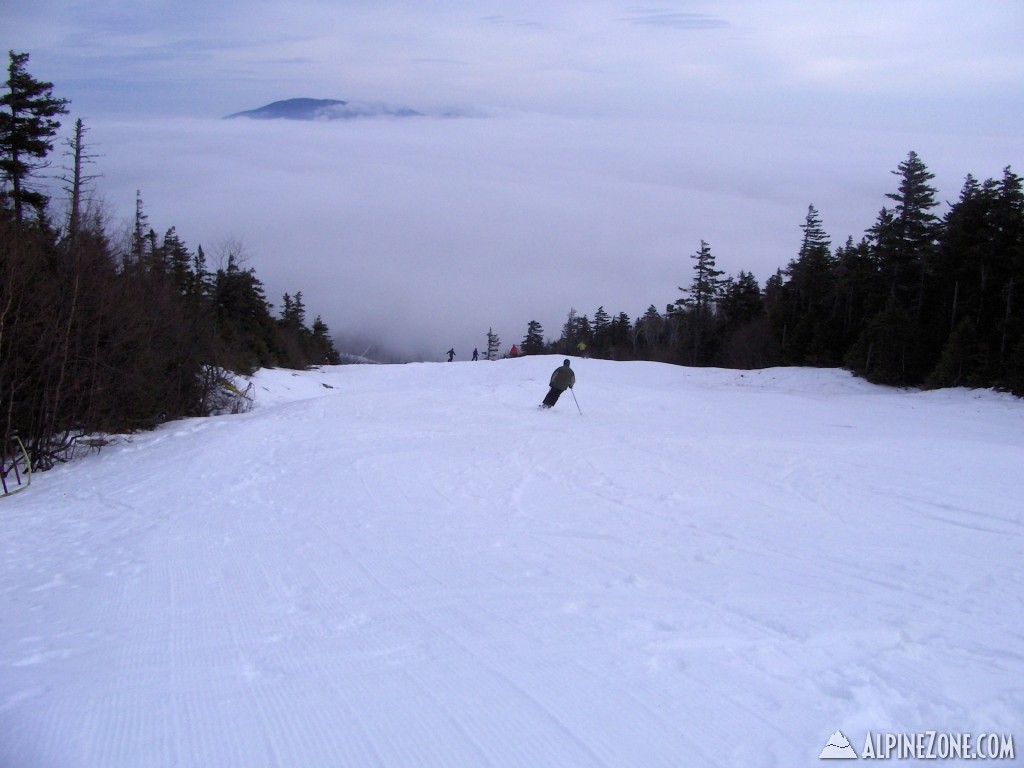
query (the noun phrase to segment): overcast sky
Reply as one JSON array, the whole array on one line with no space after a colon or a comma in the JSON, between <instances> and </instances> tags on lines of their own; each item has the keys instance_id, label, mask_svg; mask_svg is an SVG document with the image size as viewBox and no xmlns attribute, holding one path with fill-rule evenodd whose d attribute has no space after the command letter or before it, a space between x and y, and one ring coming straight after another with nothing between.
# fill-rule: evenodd
<instances>
[{"instance_id":1,"label":"overcast sky","mask_svg":"<svg viewBox=\"0 0 1024 768\"><path fill-rule=\"evenodd\" d=\"M172 0L0 0L0 46L30 54L29 71L71 102L67 124L81 116L97 159L95 191L119 218L129 219L139 189L152 225L161 234L172 225L191 248L202 245L209 256L239 243L275 305L284 292L302 291L309 313L320 314L333 331L367 335L406 355L439 360L450 346L464 361L492 327L507 349L534 319L555 339L570 307L591 317L598 307L635 318L653 303L661 311L692 278L692 256L704 239L726 273L753 272L761 283L796 255L808 206L814 204L835 246L862 237L899 182L891 173L914 150L935 175L940 199L955 201L966 175L998 178L1007 165L1024 174L1024 4L1016 0L854 0L826 2L562 2ZM221 120L224 115L295 97L372 101L418 109L425 117L309 123Z\"/></svg>"}]
</instances>

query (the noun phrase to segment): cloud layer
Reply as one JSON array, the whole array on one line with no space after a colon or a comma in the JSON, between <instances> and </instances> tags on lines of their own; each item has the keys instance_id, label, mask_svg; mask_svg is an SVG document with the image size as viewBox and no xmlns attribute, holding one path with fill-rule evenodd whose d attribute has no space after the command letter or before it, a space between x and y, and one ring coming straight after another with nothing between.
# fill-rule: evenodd
<instances>
[{"instance_id":1,"label":"cloud layer","mask_svg":"<svg viewBox=\"0 0 1024 768\"><path fill-rule=\"evenodd\" d=\"M936 175L941 198L953 200L968 172L984 178L1021 165L1024 6L993 1L829 4L733 2L642 7L614 2L472 4L385 2L157 2L129 6L110 0L43 0L6 9L2 44L32 53L30 70L72 101L73 117L84 116L100 160L98 190L124 218L131 214L137 188L158 231L174 225L191 246L241 239L272 300L297 289L333 329L375 333L407 354L438 358L452 345L466 358L491 326L507 345L522 338L528 320L538 320L553 337L569 309L637 313L674 301L691 276L689 257L705 239L726 272L751 271L762 281L796 254L807 205L815 204L835 245L868 229L897 182L889 173L914 149ZM435 115L454 108L475 118L354 121L318 124L218 120L223 115L298 96L389 103Z\"/></svg>"},{"instance_id":2,"label":"cloud layer","mask_svg":"<svg viewBox=\"0 0 1024 768\"><path fill-rule=\"evenodd\" d=\"M635 317L652 303L661 310L692 277L690 256L705 239L728 274L751 270L762 282L796 255L807 205L814 203L836 245L862 235L897 184L890 174L910 149L892 146L892 134L838 133L827 139L794 133L658 121L568 119L533 114L473 119L414 119L302 123L279 121L171 121L97 124L91 135L104 157L102 187L127 217L139 188L153 224L160 232L173 224L189 243L213 253L221 242L239 240L273 300L302 289L307 305L337 331L373 332L402 353L436 358L452 344L466 357L491 326L506 341L521 340L528 320L538 320L553 337L570 307L591 315L598 306ZM921 157L970 156L972 165L932 164L947 199L954 198L967 171L998 176L1010 146L990 146L980 153L953 135L914 143Z\"/></svg>"}]
</instances>

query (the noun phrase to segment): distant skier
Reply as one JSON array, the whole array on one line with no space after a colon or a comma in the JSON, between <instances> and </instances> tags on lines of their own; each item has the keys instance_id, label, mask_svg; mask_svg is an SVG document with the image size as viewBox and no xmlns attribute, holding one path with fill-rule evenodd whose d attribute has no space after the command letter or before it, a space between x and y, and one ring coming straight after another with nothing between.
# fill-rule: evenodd
<instances>
[{"instance_id":1,"label":"distant skier","mask_svg":"<svg viewBox=\"0 0 1024 768\"><path fill-rule=\"evenodd\" d=\"M452 362L455 356L455 353L453 348L452 348L447 352L448 356L448 362Z\"/></svg>"},{"instance_id":2,"label":"distant skier","mask_svg":"<svg viewBox=\"0 0 1024 768\"><path fill-rule=\"evenodd\" d=\"M510 349L509 353L509 357L514 358L518 356L519 352L517 347L514 343Z\"/></svg>"},{"instance_id":3,"label":"distant skier","mask_svg":"<svg viewBox=\"0 0 1024 768\"><path fill-rule=\"evenodd\" d=\"M478 361L478 349L474 348L472 356L472 360L475 361L473 362Z\"/></svg>"},{"instance_id":4,"label":"distant skier","mask_svg":"<svg viewBox=\"0 0 1024 768\"><path fill-rule=\"evenodd\" d=\"M570 367L570 359L565 359L563 365L555 369L551 376L549 384L550 388L540 407L543 408L550 408L554 406L563 392L567 389L573 388L575 381L575 376L574 372Z\"/></svg>"}]
</instances>

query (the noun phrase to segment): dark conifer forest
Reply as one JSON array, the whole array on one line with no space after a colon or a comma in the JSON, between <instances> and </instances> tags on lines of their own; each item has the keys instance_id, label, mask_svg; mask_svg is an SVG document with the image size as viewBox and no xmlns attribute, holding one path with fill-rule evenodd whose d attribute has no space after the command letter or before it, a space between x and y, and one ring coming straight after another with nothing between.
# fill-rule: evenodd
<instances>
[{"instance_id":1,"label":"dark conifer forest","mask_svg":"<svg viewBox=\"0 0 1024 768\"><path fill-rule=\"evenodd\" d=\"M5 460L19 437L35 468L45 468L72 455L76 444L98 434L129 433L182 417L206 415L244 406L245 400L234 386L234 373L249 373L260 366L301 367L339 360L327 327L318 316L309 324L301 292L284 296L280 313L275 317L262 284L236 247L227 246L212 265L201 246L191 250L173 227L160 236L151 228L139 195L133 225L127 236L114 231L101 210L89 204L85 190L93 168L84 125L78 120L65 156L70 162L63 177L69 213L58 221L51 216L51 200L40 191L43 170L50 165L61 117L67 113L67 102L52 95L53 84L36 81L27 71L28 55L11 53L5 94L0 99L0 397L0 435Z\"/></svg>"},{"instance_id":2,"label":"dark conifer forest","mask_svg":"<svg viewBox=\"0 0 1024 768\"><path fill-rule=\"evenodd\" d=\"M812 204L807 211L800 248L788 265L769 277L763 287L747 271L730 278L717 269L711 245L703 241L692 255L692 280L679 288L680 299L660 310L653 305L634 319L599 308L589 317L570 308L558 339L538 347L539 324L531 320L522 349L584 355L610 359L646 359L688 365L752 369L780 365L843 367L878 384L932 388L958 386L1002 389L1024 396L1024 196L1021 179L1007 166L1001 178L980 181L968 174L957 201L940 206L925 162L912 151L894 172L896 188L862 239L833 247Z\"/></svg>"},{"instance_id":3,"label":"dark conifer forest","mask_svg":"<svg viewBox=\"0 0 1024 768\"><path fill-rule=\"evenodd\" d=\"M234 376L268 366L300 368L340 360L328 328L318 316L309 323L301 291L283 295L278 315L240 249L228 246L211 255L190 246L173 227L160 235L150 226L140 192L130 232L120 233L88 196L89 183L99 173L82 120L77 120L64 152L62 215L43 189L68 103L28 72L29 55L11 51L5 92L0 99L0 432L5 459L17 436L39 469L72 456L76 444L93 436L146 429L176 418L209 414L241 407ZM589 316L570 309L556 341L547 341L541 324L531 319L520 346L523 353L583 354L600 358L748 369L781 365L844 367L875 383L914 387L985 386L1024 395L1024 194L1020 178L1007 167L1001 178L981 181L968 174L957 201L939 204L926 163L912 151L893 173L896 187L861 240L832 244L813 205L808 206L799 252L762 285L747 271L728 278L717 268L712 245L702 240L682 268L678 300L660 309L652 304L635 318L599 307ZM489 329L486 359L497 357L498 337Z\"/></svg>"}]
</instances>

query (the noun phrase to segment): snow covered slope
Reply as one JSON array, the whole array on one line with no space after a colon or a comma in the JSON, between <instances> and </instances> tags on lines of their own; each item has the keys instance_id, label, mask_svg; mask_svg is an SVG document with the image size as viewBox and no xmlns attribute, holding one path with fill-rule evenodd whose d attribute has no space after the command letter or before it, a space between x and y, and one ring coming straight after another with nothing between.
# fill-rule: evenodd
<instances>
[{"instance_id":1,"label":"snow covered slope","mask_svg":"<svg viewBox=\"0 0 1024 768\"><path fill-rule=\"evenodd\" d=\"M859 751L867 731L1011 732L1024 740L1024 402L986 391L900 392L873 387L840 371L784 369L750 373L647 364L575 360L580 414L568 393L551 412L536 409L558 357L493 362L339 367L306 372L262 371L255 378L258 406L249 414L177 422L34 478L30 491L0 502L0 765L10 768L449 766L643 766L811 766L838 728Z\"/></svg>"}]
</instances>

